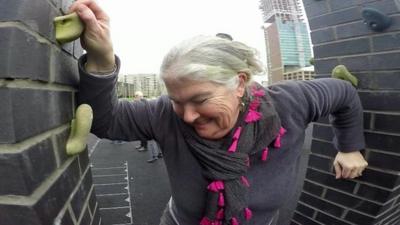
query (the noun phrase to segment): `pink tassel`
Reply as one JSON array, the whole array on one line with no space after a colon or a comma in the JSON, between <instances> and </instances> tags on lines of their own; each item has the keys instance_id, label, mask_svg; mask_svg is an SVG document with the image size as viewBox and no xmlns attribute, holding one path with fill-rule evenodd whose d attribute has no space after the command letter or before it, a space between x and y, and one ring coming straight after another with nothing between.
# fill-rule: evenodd
<instances>
[{"instance_id":1,"label":"pink tassel","mask_svg":"<svg viewBox=\"0 0 400 225\"><path fill-rule=\"evenodd\" d=\"M222 221L218 220L219 221L215 221L214 224L217 225L222 225Z\"/></svg>"},{"instance_id":2,"label":"pink tassel","mask_svg":"<svg viewBox=\"0 0 400 225\"><path fill-rule=\"evenodd\" d=\"M241 133L242 127L238 127L235 131L233 137L231 137L235 140L239 139Z\"/></svg>"},{"instance_id":3,"label":"pink tassel","mask_svg":"<svg viewBox=\"0 0 400 225\"><path fill-rule=\"evenodd\" d=\"M253 88L252 93L253 95L259 97L261 97L265 95L265 93L263 89L256 90L254 89Z\"/></svg>"},{"instance_id":4,"label":"pink tassel","mask_svg":"<svg viewBox=\"0 0 400 225\"><path fill-rule=\"evenodd\" d=\"M250 187L250 185L246 177L245 176L241 176L241 180L244 185L248 187Z\"/></svg>"},{"instance_id":5,"label":"pink tassel","mask_svg":"<svg viewBox=\"0 0 400 225\"><path fill-rule=\"evenodd\" d=\"M225 205L224 202L224 198L223 193L219 192L221 193L219 193L218 206L223 207Z\"/></svg>"},{"instance_id":6,"label":"pink tassel","mask_svg":"<svg viewBox=\"0 0 400 225\"><path fill-rule=\"evenodd\" d=\"M250 109L247 115L246 114L245 122L248 123L258 121L261 117L261 113Z\"/></svg>"},{"instance_id":7,"label":"pink tassel","mask_svg":"<svg viewBox=\"0 0 400 225\"><path fill-rule=\"evenodd\" d=\"M224 190L224 185L223 181L215 181L215 185L218 190Z\"/></svg>"},{"instance_id":8,"label":"pink tassel","mask_svg":"<svg viewBox=\"0 0 400 225\"><path fill-rule=\"evenodd\" d=\"M252 212L249 208L245 208L244 211L244 216L246 220L250 220L252 217Z\"/></svg>"},{"instance_id":9,"label":"pink tassel","mask_svg":"<svg viewBox=\"0 0 400 225\"><path fill-rule=\"evenodd\" d=\"M286 132L286 131L282 126L279 131L279 133L274 143L274 147L279 148L281 147L281 137L283 137L283 136Z\"/></svg>"},{"instance_id":10,"label":"pink tassel","mask_svg":"<svg viewBox=\"0 0 400 225\"><path fill-rule=\"evenodd\" d=\"M213 192L218 192L218 189L216 185L215 181L211 182L208 186L207 189Z\"/></svg>"},{"instance_id":11,"label":"pink tassel","mask_svg":"<svg viewBox=\"0 0 400 225\"><path fill-rule=\"evenodd\" d=\"M263 151L262 154L262 159L261 157L262 161L266 161L268 156L269 150L267 146Z\"/></svg>"},{"instance_id":12,"label":"pink tassel","mask_svg":"<svg viewBox=\"0 0 400 225\"><path fill-rule=\"evenodd\" d=\"M210 183L207 187L207 189L214 192L219 192L217 191L222 190L224 189L224 185L223 181L214 181Z\"/></svg>"},{"instance_id":13,"label":"pink tassel","mask_svg":"<svg viewBox=\"0 0 400 225\"><path fill-rule=\"evenodd\" d=\"M233 141L230 147L229 146L228 152L231 152L232 153L236 151L238 143L238 140L236 139L237 140L233 140Z\"/></svg>"},{"instance_id":14,"label":"pink tassel","mask_svg":"<svg viewBox=\"0 0 400 225\"><path fill-rule=\"evenodd\" d=\"M234 217L232 217L231 221L231 225L239 225L239 224L238 220Z\"/></svg>"},{"instance_id":15,"label":"pink tassel","mask_svg":"<svg viewBox=\"0 0 400 225\"><path fill-rule=\"evenodd\" d=\"M216 217L218 220L222 220L224 217L224 212L223 208L219 209L217 212Z\"/></svg>"},{"instance_id":16,"label":"pink tassel","mask_svg":"<svg viewBox=\"0 0 400 225\"><path fill-rule=\"evenodd\" d=\"M203 217L201 221L200 220L200 225L212 225L211 221L206 217Z\"/></svg>"},{"instance_id":17,"label":"pink tassel","mask_svg":"<svg viewBox=\"0 0 400 225\"><path fill-rule=\"evenodd\" d=\"M249 108L252 110L257 110L260 104L259 98L258 100L257 98L255 99L250 103Z\"/></svg>"}]
</instances>

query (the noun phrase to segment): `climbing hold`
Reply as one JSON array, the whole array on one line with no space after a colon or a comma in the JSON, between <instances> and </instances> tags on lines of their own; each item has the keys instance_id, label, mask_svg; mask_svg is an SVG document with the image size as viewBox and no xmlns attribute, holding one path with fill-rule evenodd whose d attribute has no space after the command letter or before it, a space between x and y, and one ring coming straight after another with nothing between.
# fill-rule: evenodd
<instances>
[{"instance_id":1,"label":"climbing hold","mask_svg":"<svg viewBox=\"0 0 400 225\"><path fill-rule=\"evenodd\" d=\"M68 155L72 155L77 154L83 151L86 147L87 139L90 132L91 127L93 118L93 114L92 109L88 104L81 104L76 110L75 118L71 122L71 128L70 135L67 141L66 147L66 151Z\"/></svg>"},{"instance_id":2,"label":"climbing hold","mask_svg":"<svg viewBox=\"0 0 400 225\"><path fill-rule=\"evenodd\" d=\"M64 16L61 16L54 18L55 33L56 40L61 44L62 44L73 41L80 37L80 36L84 29L84 26L78 15L75 12Z\"/></svg>"},{"instance_id":3,"label":"climbing hold","mask_svg":"<svg viewBox=\"0 0 400 225\"><path fill-rule=\"evenodd\" d=\"M367 7L362 10L362 16L364 19L364 23L368 25L368 27L374 31L382 31L389 27L391 24L391 18L386 15L380 11L376 9Z\"/></svg>"},{"instance_id":4,"label":"climbing hold","mask_svg":"<svg viewBox=\"0 0 400 225\"><path fill-rule=\"evenodd\" d=\"M332 72L332 77L335 78L344 80L348 81L355 87L359 86L358 85L358 79L350 73L344 65L339 65L335 67Z\"/></svg>"}]
</instances>

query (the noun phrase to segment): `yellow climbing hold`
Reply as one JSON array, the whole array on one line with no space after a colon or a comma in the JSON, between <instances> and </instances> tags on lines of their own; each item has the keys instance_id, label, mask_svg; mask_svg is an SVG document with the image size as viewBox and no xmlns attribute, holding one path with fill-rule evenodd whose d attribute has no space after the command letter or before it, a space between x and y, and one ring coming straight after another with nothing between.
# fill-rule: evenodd
<instances>
[{"instance_id":1,"label":"yellow climbing hold","mask_svg":"<svg viewBox=\"0 0 400 225\"><path fill-rule=\"evenodd\" d=\"M344 65L339 65L335 67L332 72L332 77L335 78L344 80L348 81L355 87L359 86L358 85L358 79L350 73Z\"/></svg>"},{"instance_id":2,"label":"yellow climbing hold","mask_svg":"<svg viewBox=\"0 0 400 225\"><path fill-rule=\"evenodd\" d=\"M61 44L62 44L73 41L79 38L82 33L84 29L84 25L77 14L76 12L63 16L61 16L54 18L55 33L56 40Z\"/></svg>"},{"instance_id":3,"label":"yellow climbing hold","mask_svg":"<svg viewBox=\"0 0 400 225\"><path fill-rule=\"evenodd\" d=\"M80 104L76 110L75 118L71 122L71 128L70 135L67 142L66 147L66 151L68 155L72 155L77 154L85 150L88 136L90 132L91 127L93 118L93 114L92 109L88 104Z\"/></svg>"}]
</instances>

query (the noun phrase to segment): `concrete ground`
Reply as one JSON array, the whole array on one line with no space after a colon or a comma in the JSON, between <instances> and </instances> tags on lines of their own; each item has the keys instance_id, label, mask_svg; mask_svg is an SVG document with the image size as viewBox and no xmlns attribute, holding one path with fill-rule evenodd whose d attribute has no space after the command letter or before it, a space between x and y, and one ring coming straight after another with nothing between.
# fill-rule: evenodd
<instances>
[{"instance_id":1,"label":"concrete ground","mask_svg":"<svg viewBox=\"0 0 400 225\"><path fill-rule=\"evenodd\" d=\"M149 158L149 152L139 152L134 148L139 142L129 142L117 143L104 139L97 139L94 135L90 136L88 146L92 169L93 181L102 219L102 225L128 225L132 224L137 225L158 225L161 215L170 196L170 192L169 183L164 164L161 158L153 163L146 163Z\"/></svg>"}]
</instances>

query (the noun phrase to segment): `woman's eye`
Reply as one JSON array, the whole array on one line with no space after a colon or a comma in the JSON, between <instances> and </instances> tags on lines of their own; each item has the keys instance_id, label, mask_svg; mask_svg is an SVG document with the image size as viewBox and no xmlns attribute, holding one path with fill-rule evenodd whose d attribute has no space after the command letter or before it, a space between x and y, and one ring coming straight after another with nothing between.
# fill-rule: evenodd
<instances>
[{"instance_id":1,"label":"woman's eye","mask_svg":"<svg viewBox=\"0 0 400 225\"><path fill-rule=\"evenodd\" d=\"M195 104L201 104L207 101L207 99L200 99L193 101Z\"/></svg>"}]
</instances>

